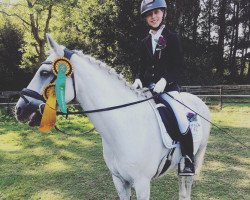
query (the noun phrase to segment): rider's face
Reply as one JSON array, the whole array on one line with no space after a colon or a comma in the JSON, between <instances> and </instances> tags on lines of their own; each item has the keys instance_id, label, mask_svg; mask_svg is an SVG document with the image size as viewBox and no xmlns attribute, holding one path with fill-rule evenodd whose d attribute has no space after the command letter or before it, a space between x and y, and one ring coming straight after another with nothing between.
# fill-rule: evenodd
<instances>
[{"instance_id":1,"label":"rider's face","mask_svg":"<svg viewBox=\"0 0 250 200\"><path fill-rule=\"evenodd\" d=\"M151 11L150 10L147 14L146 12L146 16L145 16L147 24L151 27L156 28L159 26L163 18L164 12L160 9L156 9Z\"/></svg>"}]
</instances>

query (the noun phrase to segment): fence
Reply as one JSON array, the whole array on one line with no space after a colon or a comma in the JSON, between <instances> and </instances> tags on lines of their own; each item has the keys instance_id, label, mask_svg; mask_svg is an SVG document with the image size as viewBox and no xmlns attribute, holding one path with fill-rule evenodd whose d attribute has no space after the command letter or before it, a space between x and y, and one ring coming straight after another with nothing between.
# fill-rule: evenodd
<instances>
[{"instance_id":1,"label":"fence","mask_svg":"<svg viewBox=\"0 0 250 200\"><path fill-rule=\"evenodd\" d=\"M19 97L19 92L15 91L0 91L0 115L4 114L4 115L8 114L6 115L13 115L13 108L16 103L16 102Z\"/></svg>"},{"instance_id":2,"label":"fence","mask_svg":"<svg viewBox=\"0 0 250 200\"><path fill-rule=\"evenodd\" d=\"M181 91L188 92L196 95L203 99L207 104L219 104L222 109L224 103L250 103L250 85L217 85L215 86L182 86L182 87ZM15 91L0 91L0 106L9 107L13 107L19 97L19 92Z\"/></svg>"},{"instance_id":3,"label":"fence","mask_svg":"<svg viewBox=\"0 0 250 200\"><path fill-rule=\"evenodd\" d=\"M0 91L0 103L8 103L15 100L19 97L19 92L15 91Z\"/></svg>"},{"instance_id":4,"label":"fence","mask_svg":"<svg viewBox=\"0 0 250 200\"><path fill-rule=\"evenodd\" d=\"M188 92L196 95L200 97L204 101L208 104L219 104L221 109L222 109L223 105L223 103L232 103L237 104L244 103L250 103L250 85L217 85L215 86L184 86L182 87L182 91Z\"/></svg>"}]
</instances>

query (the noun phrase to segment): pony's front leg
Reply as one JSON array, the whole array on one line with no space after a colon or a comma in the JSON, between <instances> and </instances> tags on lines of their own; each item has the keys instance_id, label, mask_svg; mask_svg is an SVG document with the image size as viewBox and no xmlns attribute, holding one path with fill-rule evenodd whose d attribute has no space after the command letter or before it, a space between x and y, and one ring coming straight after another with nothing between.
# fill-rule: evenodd
<instances>
[{"instance_id":1,"label":"pony's front leg","mask_svg":"<svg viewBox=\"0 0 250 200\"><path fill-rule=\"evenodd\" d=\"M136 180L134 183L135 190L136 192L137 200L149 200L150 198L150 180L148 179L139 179L141 180Z\"/></svg>"},{"instance_id":2,"label":"pony's front leg","mask_svg":"<svg viewBox=\"0 0 250 200\"><path fill-rule=\"evenodd\" d=\"M191 195L193 180L193 176L188 176L186 177L186 181L187 195L188 196L187 199L190 200L191 200Z\"/></svg>"},{"instance_id":3,"label":"pony's front leg","mask_svg":"<svg viewBox=\"0 0 250 200\"><path fill-rule=\"evenodd\" d=\"M179 176L179 200L191 200L191 192L193 180L193 176Z\"/></svg>"},{"instance_id":4,"label":"pony's front leg","mask_svg":"<svg viewBox=\"0 0 250 200\"><path fill-rule=\"evenodd\" d=\"M112 174L113 181L119 196L120 200L130 200L131 196L131 187L130 183L127 182L113 175Z\"/></svg>"}]
</instances>

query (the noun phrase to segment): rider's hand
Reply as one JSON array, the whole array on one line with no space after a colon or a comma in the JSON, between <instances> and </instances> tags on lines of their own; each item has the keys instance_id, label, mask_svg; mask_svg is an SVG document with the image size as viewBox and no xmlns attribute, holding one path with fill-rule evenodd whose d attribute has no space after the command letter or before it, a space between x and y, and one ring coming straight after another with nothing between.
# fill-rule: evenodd
<instances>
[{"instance_id":1,"label":"rider's hand","mask_svg":"<svg viewBox=\"0 0 250 200\"><path fill-rule=\"evenodd\" d=\"M156 83L156 84L153 91L157 93L159 93L163 92L165 88L167 83L166 79L162 78Z\"/></svg>"},{"instance_id":2,"label":"rider's hand","mask_svg":"<svg viewBox=\"0 0 250 200\"><path fill-rule=\"evenodd\" d=\"M135 80L132 86L133 87L137 89L138 88L142 88L142 83L140 79L135 79Z\"/></svg>"}]
</instances>

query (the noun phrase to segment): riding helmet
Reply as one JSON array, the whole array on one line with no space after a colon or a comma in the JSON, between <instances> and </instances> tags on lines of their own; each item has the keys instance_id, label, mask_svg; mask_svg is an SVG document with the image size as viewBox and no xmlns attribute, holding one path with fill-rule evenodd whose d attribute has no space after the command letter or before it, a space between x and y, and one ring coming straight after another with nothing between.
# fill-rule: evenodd
<instances>
[{"instance_id":1,"label":"riding helmet","mask_svg":"<svg viewBox=\"0 0 250 200\"><path fill-rule=\"evenodd\" d=\"M167 8L167 5L165 0L143 0L141 4L141 8L140 11L142 16L147 12L151 11L152 10L160 8L165 9Z\"/></svg>"}]
</instances>

